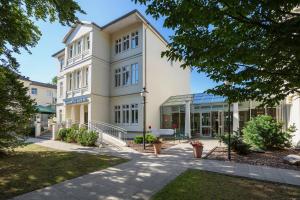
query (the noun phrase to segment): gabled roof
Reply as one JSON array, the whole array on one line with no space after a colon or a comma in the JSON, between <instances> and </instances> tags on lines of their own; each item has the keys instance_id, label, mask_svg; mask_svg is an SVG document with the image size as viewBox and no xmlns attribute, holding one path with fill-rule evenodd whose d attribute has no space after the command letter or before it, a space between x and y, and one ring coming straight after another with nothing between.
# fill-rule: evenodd
<instances>
[{"instance_id":1,"label":"gabled roof","mask_svg":"<svg viewBox=\"0 0 300 200\"><path fill-rule=\"evenodd\" d=\"M95 26L96 27L101 30L107 29L107 28L120 21L132 15L137 15L140 20L150 26L153 31L154 31L162 38L164 42L168 44L167 40L163 37L161 33L147 20L137 9L134 10L110 22L103 26L102 27L93 22L83 21L71 28L67 34L65 36L63 40L63 42L64 44L76 28L79 25ZM52 56L55 57L59 52L60 54L60 51L56 53Z\"/></svg>"},{"instance_id":2,"label":"gabled roof","mask_svg":"<svg viewBox=\"0 0 300 200\"><path fill-rule=\"evenodd\" d=\"M64 52L65 49L62 49L52 55L52 57L55 57Z\"/></svg>"}]
</instances>

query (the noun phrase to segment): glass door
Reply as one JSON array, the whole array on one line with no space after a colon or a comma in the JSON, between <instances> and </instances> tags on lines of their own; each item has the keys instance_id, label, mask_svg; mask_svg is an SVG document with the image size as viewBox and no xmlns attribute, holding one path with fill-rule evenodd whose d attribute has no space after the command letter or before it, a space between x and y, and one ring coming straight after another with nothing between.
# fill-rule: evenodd
<instances>
[{"instance_id":1,"label":"glass door","mask_svg":"<svg viewBox=\"0 0 300 200\"><path fill-rule=\"evenodd\" d=\"M211 113L209 112L202 112L201 115L201 136L206 137L211 137Z\"/></svg>"},{"instance_id":2,"label":"glass door","mask_svg":"<svg viewBox=\"0 0 300 200\"><path fill-rule=\"evenodd\" d=\"M212 111L211 114L212 130L212 137L216 137L219 136L219 112L217 111Z\"/></svg>"}]
</instances>

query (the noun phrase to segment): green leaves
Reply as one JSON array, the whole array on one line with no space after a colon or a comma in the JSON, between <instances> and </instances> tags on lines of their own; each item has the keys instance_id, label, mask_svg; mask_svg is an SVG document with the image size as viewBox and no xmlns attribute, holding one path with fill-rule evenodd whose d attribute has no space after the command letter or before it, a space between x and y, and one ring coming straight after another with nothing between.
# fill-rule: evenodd
<instances>
[{"instance_id":1,"label":"green leaves","mask_svg":"<svg viewBox=\"0 0 300 200\"><path fill-rule=\"evenodd\" d=\"M275 1L219 0L215 1L199 0L135 0L147 6L147 13L156 18L161 17L165 17L164 26L174 30L174 34L170 39L169 49L161 54L172 60L180 60L184 61L182 68L191 67L199 72L204 72L213 80L220 84L220 85L208 91L217 95L228 96L231 101L256 100L260 101L264 104L275 104L281 101L287 95L300 92L300 13L293 12L294 7L300 6L300 1ZM225 87L223 84L224 80L233 83L233 87Z\"/></svg>"},{"instance_id":2,"label":"green leaves","mask_svg":"<svg viewBox=\"0 0 300 200\"><path fill-rule=\"evenodd\" d=\"M36 25L34 24L33 19L53 22L57 20L63 25L71 26L78 22L78 18L75 16L76 12L80 13L84 13L84 12L75 1L71 0L9 0L11 1L4 0L0 0L0 62L0 66L9 68L16 71L18 68L18 64L11 54L15 53L19 54L21 49L24 49L30 53L30 48L35 46L41 37L41 33Z\"/></svg>"}]
</instances>

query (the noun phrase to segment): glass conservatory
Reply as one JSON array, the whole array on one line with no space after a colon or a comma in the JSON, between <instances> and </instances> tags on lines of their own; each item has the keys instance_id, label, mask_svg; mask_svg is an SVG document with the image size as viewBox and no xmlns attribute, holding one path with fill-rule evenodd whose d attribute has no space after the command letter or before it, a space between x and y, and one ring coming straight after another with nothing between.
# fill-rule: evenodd
<instances>
[{"instance_id":1,"label":"glass conservatory","mask_svg":"<svg viewBox=\"0 0 300 200\"><path fill-rule=\"evenodd\" d=\"M190 137L215 137L224 133L228 132L229 125L228 114L228 106L227 99L223 97L205 93L196 94L173 96L166 100L161 107L161 129L174 129L178 132L184 133ZM259 107L259 102L247 101L249 102L234 103L230 105L231 131L236 131L243 128L246 122L257 115L266 114L270 115L275 119L283 122L287 115L287 104L281 104L276 107Z\"/></svg>"}]
</instances>

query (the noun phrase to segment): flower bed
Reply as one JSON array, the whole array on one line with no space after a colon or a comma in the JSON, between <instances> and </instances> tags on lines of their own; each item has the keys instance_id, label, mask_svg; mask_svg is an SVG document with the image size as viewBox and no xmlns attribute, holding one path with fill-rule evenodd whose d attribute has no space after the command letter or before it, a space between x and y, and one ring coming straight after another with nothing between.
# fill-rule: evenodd
<instances>
[{"instance_id":1,"label":"flower bed","mask_svg":"<svg viewBox=\"0 0 300 200\"><path fill-rule=\"evenodd\" d=\"M295 170L299 170L300 172L300 166L296 166L287 164L283 162L283 158L288 155L291 154L295 154L300 155L300 150L288 149L284 149L282 150L266 151L265 153L261 153L251 152L250 154L246 155L239 155L236 153L232 151L231 153L233 162L244 163L255 165L260 165L273 167L280 168ZM227 149L226 147L217 147L207 158L207 159L218 160L228 160L228 156Z\"/></svg>"},{"instance_id":2,"label":"flower bed","mask_svg":"<svg viewBox=\"0 0 300 200\"><path fill-rule=\"evenodd\" d=\"M139 152L144 153L154 153L154 149L153 144L146 144L146 148L144 151L143 146L143 144L136 144L133 140L129 140L131 141L128 141L128 146L133 149ZM177 144L178 142L176 141L175 143L172 139L172 141L162 141L162 148L160 149L166 149Z\"/></svg>"}]
</instances>

